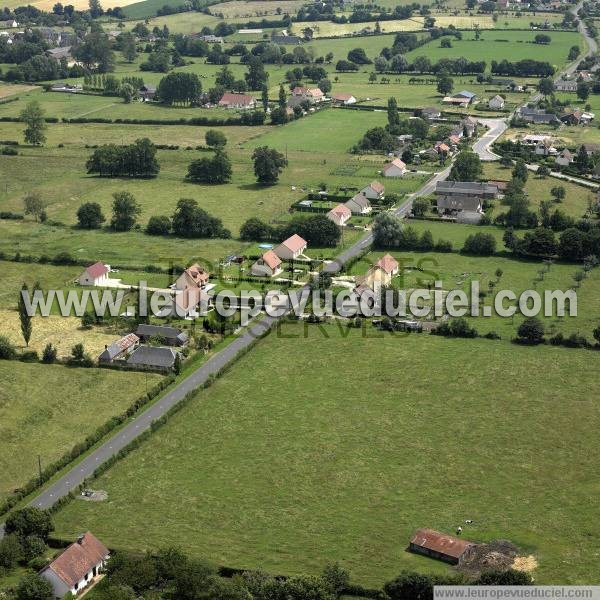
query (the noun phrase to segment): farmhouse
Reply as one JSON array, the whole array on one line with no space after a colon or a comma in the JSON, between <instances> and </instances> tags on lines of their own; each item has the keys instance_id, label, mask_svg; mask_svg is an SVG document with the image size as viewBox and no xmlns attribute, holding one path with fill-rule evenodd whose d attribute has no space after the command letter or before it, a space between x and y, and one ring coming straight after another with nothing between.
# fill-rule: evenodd
<instances>
[{"instance_id":1,"label":"farmhouse","mask_svg":"<svg viewBox=\"0 0 600 600\"><path fill-rule=\"evenodd\" d=\"M68 83L60 82L61 83L56 83L51 86L50 90L53 92L61 92L74 93L82 91L83 89L82 85L78 84L73 85Z\"/></svg>"},{"instance_id":2,"label":"farmhouse","mask_svg":"<svg viewBox=\"0 0 600 600\"><path fill-rule=\"evenodd\" d=\"M255 108L256 103L254 98L252 96L242 93L226 92L218 102L218 106L227 108L228 109L251 109Z\"/></svg>"},{"instance_id":3,"label":"farmhouse","mask_svg":"<svg viewBox=\"0 0 600 600\"><path fill-rule=\"evenodd\" d=\"M272 277L278 275L282 270L281 266L282 262L281 260L273 250L268 250L258 259L255 262L251 267L251 273L255 276Z\"/></svg>"},{"instance_id":4,"label":"farmhouse","mask_svg":"<svg viewBox=\"0 0 600 600\"><path fill-rule=\"evenodd\" d=\"M4 20L0 21L0 25L5 28L16 28L20 25L19 24L16 20L12 19L7 19L9 20Z\"/></svg>"},{"instance_id":5,"label":"farmhouse","mask_svg":"<svg viewBox=\"0 0 600 600\"><path fill-rule=\"evenodd\" d=\"M307 243L303 238L296 234L295 234L284 241L273 250L276 256L282 260L293 260L303 255L307 247Z\"/></svg>"},{"instance_id":6,"label":"farmhouse","mask_svg":"<svg viewBox=\"0 0 600 600\"><path fill-rule=\"evenodd\" d=\"M209 281L210 273L198 264L194 264L184 270L175 283L175 288L178 290L184 290L190 288L204 288Z\"/></svg>"},{"instance_id":7,"label":"farmhouse","mask_svg":"<svg viewBox=\"0 0 600 600\"><path fill-rule=\"evenodd\" d=\"M370 200L384 200L385 187L379 181L374 181L360 191L360 193Z\"/></svg>"},{"instance_id":8,"label":"farmhouse","mask_svg":"<svg viewBox=\"0 0 600 600\"><path fill-rule=\"evenodd\" d=\"M450 196L443 196L437 199L437 209L440 216L444 215L456 217L458 222L469 223L478 223L481 219L483 212L481 199L475 196L454 197Z\"/></svg>"},{"instance_id":9,"label":"farmhouse","mask_svg":"<svg viewBox=\"0 0 600 600\"><path fill-rule=\"evenodd\" d=\"M526 107L521 107L517 112L518 117L524 121L539 124L559 124L560 122L556 115L548 113L541 109L533 109Z\"/></svg>"},{"instance_id":10,"label":"farmhouse","mask_svg":"<svg viewBox=\"0 0 600 600\"><path fill-rule=\"evenodd\" d=\"M351 209L344 204L340 203L332 209L327 213L327 217L337 225L340 226L344 226L351 217L352 213Z\"/></svg>"},{"instance_id":11,"label":"farmhouse","mask_svg":"<svg viewBox=\"0 0 600 600\"><path fill-rule=\"evenodd\" d=\"M568 125L579 125L581 120L582 112L578 109L573 111L567 111L563 113L559 116L560 121Z\"/></svg>"},{"instance_id":12,"label":"farmhouse","mask_svg":"<svg viewBox=\"0 0 600 600\"><path fill-rule=\"evenodd\" d=\"M503 97L499 95L495 96L489 100L488 105L490 109L499 110L503 109L505 104L505 101Z\"/></svg>"},{"instance_id":13,"label":"farmhouse","mask_svg":"<svg viewBox=\"0 0 600 600\"><path fill-rule=\"evenodd\" d=\"M384 166L383 171L383 175L386 177L401 177L405 174L407 170L406 165L401 159L397 158Z\"/></svg>"},{"instance_id":14,"label":"farmhouse","mask_svg":"<svg viewBox=\"0 0 600 600\"><path fill-rule=\"evenodd\" d=\"M58 61L64 58L64 59L71 60L72 58L70 45L65 47L61 47L51 48L46 51L46 53L49 57L53 58Z\"/></svg>"},{"instance_id":15,"label":"farmhouse","mask_svg":"<svg viewBox=\"0 0 600 600\"><path fill-rule=\"evenodd\" d=\"M346 208L350 210L352 214L367 214L371 212L372 208L369 199L360 192L345 203Z\"/></svg>"},{"instance_id":16,"label":"farmhouse","mask_svg":"<svg viewBox=\"0 0 600 600\"><path fill-rule=\"evenodd\" d=\"M462 91L457 93L452 96L453 98L458 99L467 99L469 103L473 102L476 98L476 94L465 90Z\"/></svg>"},{"instance_id":17,"label":"farmhouse","mask_svg":"<svg viewBox=\"0 0 600 600\"><path fill-rule=\"evenodd\" d=\"M425 528L416 531L409 544L409 551L441 560L453 564L458 564L468 550L476 546L473 542L449 535L441 533L431 529Z\"/></svg>"},{"instance_id":18,"label":"farmhouse","mask_svg":"<svg viewBox=\"0 0 600 600\"><path fill-rule=\"evenodd\" d=\"M62 553L40 572L40 576L51 584L55 598L61 598L70 593L73 597L95 580L103 568L109 556L109 550L94 536L89 531L81 536Z\"/></svg>"},{"instance_id":19,"label":"farmhouse","mask_svg":"<svg viewBox=\"0 0 600 600\"><path fill-rule=\"evenodd\" d=\"M338 94L332 94L331 97L334 104L338 105L342 105L346 106L354 104L358 101L352 94L336 93Z\"/></svg>"},{"instance_id":20,"label":"farmhouse","mask_svg":"<svg viewBox=\"0 0 600 600\"><path fill-rule=\"evenodd\" d=\"M292 96L295 98L309 101L312 104L314 104L322 102L324 98L323 92L318 88L307 88L300 86L296 86L292 92Z\"/></svg>"},{"instance_id":21,"label":"farmhouse","mask_svg":"<svg viewBox=\"0 0 600 600\"><path fill-rule=\"evenodd\" d=\"M536 145L542 142L546 142L552 140L551 136L546 135L528 134L523 138L522 143L526 145Z\"/></svg>"},{"instance_id":22,"label":"farmhouse","mask_svg":"<svg viewBox=\"0 0 600 600\"><path fill-rule=\"evenodd\" d=\"M379 260L375 265L383 270L387 274L391 276L397 275L399 268L399 264L397 260L392 256L390 254L386 254L381 258Z\"/></svg>"},{"instance_id":23,"label":"farmhouse","mask_svg":"<svg viewBox=\"0 0 600 600\"><path fill-rule=\"evenodd\" d=\"M140 338L135 334L131 333L123 337L110 345L105 345L105 350L98 356L98 362L101 363L109 364L116 360L121 360L127 358L139 344Z\"/></svg>"},{"instance_id":24,"label":"farmhouse","mask_svg":"<svg viewBox=\"0 0 600 600\"><path fill-rule=\"evenodd\" d=\"M168 372L173 368L177 355L176 351L169 347L161 347L139 346L131 355L127 361L127 364L136 368Z\"/></svg>"},{"instance_id":25,"label":"farmhouse","mask_svg":"<svg viewBox=\"0 0 600 600\"><path fill-rule=\"evenodd\" d=\"M444 157L448 155L450 151L450 147L446 144L442 142L437 142L434 147L435 151L440 155L443 155Z\"/></svg>"},{"instance_id":26,"label":"farmhouse","mask_svg":"<svg viewBox=\"0 0 600 600\"><path fill-rule=\"evenodd\" d=\"M471 101L467 98L462 98L450 97L448 96L443 98L442 103L445 104L450 104L456 106L463 106L465 107L469 105Z\"/></svg>"},{"instance_id":27,"label":"farmhouse","mask_svg":"<svg viewBox=\"0 0 600 600\"><path fill-rule=\"evenodd\" d=\"M80 285L97 286L105 285L108 281L108 274L110 271L110 265L107 265L101 262L98 262L86 268L84 272L80 276L78 280Z\"/></svg>"},{"instance_id":28,"label":"farmhouse","mask_svg":"<svg viewBox=\"0 0 600 600\"><path fill-rule=\"evenodd\" d=\"M153 338L161 338L166 346L184 346L188 341L188 337L186 333L175 327L144 324L139 324L136 333L141 341L147 341Z\"/></svg>"},{"instance_id":29,"label":"farmhouse","mask_svg":"<svg viewBox=\"0 0 600 600\"><path fill-rule=\"evenodd\" d=\"M583 145L582 143L582 148L586 153L589 157L596 153L600 151L600 145L595 143L584 143Z\"/></svg>"},{"instance_id":30,"label":"farmhouse","mask_svg":"<svg viewBox=\"0 0 600 600\"><path fill-rule=\"evenodd\" d=\"M356 277L357 288L366 288L377 292L383 287L388 287L391 283L392 277L390 273L386 273L379 265L374 265L369 268L365 275Z\"/></svg>"}]
</instances>

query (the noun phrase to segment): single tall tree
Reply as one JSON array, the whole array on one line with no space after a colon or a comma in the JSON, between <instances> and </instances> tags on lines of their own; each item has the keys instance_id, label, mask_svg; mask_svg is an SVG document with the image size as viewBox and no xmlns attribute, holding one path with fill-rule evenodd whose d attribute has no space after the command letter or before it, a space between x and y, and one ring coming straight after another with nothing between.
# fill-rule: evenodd
<instances>
[{"instance_id":1,"label":"single tall tree","mask_svg":"<svg viewBox=\"0 0 600 600\"><path fill-rule=\"evenodd\" d=\"M23 283L18 300L18 311L19 315L21 332L27 347L28 347L32 332L32 317L28 314L24 297L24 293L29 294L29 289L26 283Z\"/></svg>"},{"instance_id":2,"label":"single tall tree","mask_svg":"<svg viewBox=\"0 0 600 600\"><path fill-rule=\"evenodd\" d=\"M111 221L111 227L117 231L128 231L132 229L136 222L137 217L141 212L141 208L132 194L125 191L113 193L113 215Z\"/></svg>"},{"instance_id":3,"label":"single tall tree","mask_svg":"<svg viewBox=\"0 0 600 600\"><path fill-rule=\"evenodd\" d=\"M24 132L25 141L29 144L36 145L43 145L46 141L45 133L47 126L44 117L45 112L36 100L29 102L20 114L20 118L26 125Z\"/></svg>"},{"instance_id":4,"label":"single tall tree","mask_svg":"<svg viewBox=\"0 0 600 600\"><path fill-rule=\"evenodd\" d=\"M258 182L262 184L273 184L278 181L279 175L288 162L284 155L277 151L266 146L255 149L252 155L254 163L254 171Z\"/></svg>"}]
</instances>

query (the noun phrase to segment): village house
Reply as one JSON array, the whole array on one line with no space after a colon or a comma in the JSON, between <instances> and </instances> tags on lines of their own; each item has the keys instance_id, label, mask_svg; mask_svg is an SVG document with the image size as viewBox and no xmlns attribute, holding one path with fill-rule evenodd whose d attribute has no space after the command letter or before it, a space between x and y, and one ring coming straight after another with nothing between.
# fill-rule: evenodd
<instances>
[{"instance_id":1,"label":"village house","mask_svg":"<svg viewBox=\"0 0 600 600\"><path fill-rule=\"evenodd\" d=\"M377 181L374 181L360 191L360 193L370 200L384 200L385 189L384 185Z\"/></svg>"},{"instance_id":2,"label":"village house","mask_svg":"<svg viewBox=\"0 0 600 600\"><path fill-rule=\"evenodd\" d=\"M71 50L71 46L66 46L64 47L57 47L46 50L46 54L50 57L58 61L65 58L68 62L72 60Z\"/></svg>"},{"instance_id":3,"label":"village house","mask_svg":"<svg viewBox=\"0 0 600 600\"><path fill-rule=\"evenodd\" d=\"M56 598L61 598L68 594L76 595L82 590L96 581L109 557L109 550L94 536L89 531L81 536L63 552L40 572L40 577L49 582L53 589L53 593Z\"/></svg>"},{"instance_id":4,"label":"village house","mask_svg":"<svg viewBox=\"0 0 600 600\"><path fill-rule=\"evenodd\" d=\"M356 277L356 288L366 288L378 292L383 287L388 287L391 283L392 278L391 274L387 272L377 264L369 268L365 274L365 275Z\"/></svg>"},{"instance_id":5,"label":"village house","mask_svg":"<svg viewBox=\"0 0 600 600\"><path fill-rule=\"evenodd\" d=\"M110 345L105 345L105 350L98 356L98 362L101 363L109 364L116 360L122 360L128 357L135 349L139 344L140 338L135 334L131 333L121 338L112 344Z\"/></svg>"},{"instance_id":6,"label":"village house","mask_svg":"<svg viewBox=\"0 0 600 600\"><path fill-rule=\"evenodd\" d=\"M273 277L280 274L282 271L282 261L273 250L268 250L259 258L255 261L251 267L251 272L253 276L268 277Z\"/></svg>"},{"instance_id":7,"label":"village house","mask_svg":"<svg viewBox=\"0 0 600 600\"><path fill-rule=\"evenodd\" d=\"M565 167L570 165L574 160L572 153L567 149L562 150L556 159L556 163L561 166Z\"/></svg>"},{"instance_id":8,"label":"village house","mask_svg":"<svg viewBox=\"0 0 600 600\"><path fill-rule=\"evenodd\" d=\"M463 97L458 98L449 96L447 96L442 99L442 103L445 104L450 104L456 106L460 106L465 107L469 105L471 101L467 98L461 98Z\"/></svg>"},{"instance_id":9,"label":"village house","mask_svg":"<svg viewBox=\"0 0 600 600\"><path fill-rule=\"evenodd\" d=\"M167 372L173 369L177 355L177 352L170 347L138 346L130 356L127 361L128 365L137 369L156 370L156 371Z\"/></svg>"},{"instance_id":10,"label":"village house","mask_svg":"<svg viewBox=\"0 0 600 600\"><path fill-rule=\"evenodd\" d=\"M170 308L165 311L165 316L175 316L181 318L191 318L196 317L202 314L206 314L211 304L211 296L205 291L199 287L189 287L184 289L177 289Z\"/></svg>"},{"instance_id":11,"label":"village house","mask_svg":"<svg viewBox=\"0 0 600 600\"><path fill-rule=\"evenodd\" d=\"M298 258L303 255L307 247L307 243L303 238L296 234L294 234L276 247L273 251L281 260L293 260Z\"/></svg>"},{"instance_id":12,"label":"village house","mask_svg":"<svg viewBox=\"0 0 600 600\"><path fill-rule=\"evenodd\" d=\"M384 272L392 277L398 274L399 270L399 264L397 260L392 256L388 253L383 256L375 265L383 270Z\"/></svg>"},{"instance_id":13,"label":"village house","mask_svg":"<svg viewBox=\"0 0 600 600\"><path fill-rule=\"evenodd\" d=\"M477 130L478 124L476 120L472 117L468 116L460 122L459 127L462 131L462 135L470 138L477 134Z\"/></svg>"},{"instance_id":14,"label":"village house","mask_svg":"<svg viewBox=\"0 0 600 600\"><path fill-rule=\"evenodd\" d=\"M19 24L16 20L12 19L9 19L5 20L1 20L0 23L0 27L7 28L16 28L20 25Z\"/></svg>"},{"instance_id":15,"label":"village house","mask_svg":"<svg viewBox=\"0 0 600 600\"><path fill-rule=\"evenodd\" d=\"M352 213L351 209L344 204L340 203L329 211L326 216L337 225L340 226L344 226L351 217Z\"/></svg>"},{"instance_id":16,"label":"village house","mask_svg":"<svg viewBox=\"0 0 600 600\"><path fill-rule=\"evenodd\" d=\"M292 91L292 95L293 97L302 101L306 100L311 104L316 104L322 102L324 98L323 92L318 88L307 88L300 86L296 86Z\"/></svg>"},{"instance_id":17,"label":"village house","mask_svg":"<svg viewBox=\"0 0 600 600\"><path fill-rule=\"evenodd\" d=\"M83 273L79 276L78 281L80 285L93 286L102 286L107 284L109 279L108 275L110 271L110 266L101 262L98 262L86 268Z\"/></svg>"},{"instance_id":18,"label":"village house","mask_svg":"<svg viewBox=\"0 0 600 600\"><path fill-rule=\"evenodd\" d=\"M210 276L209 272L198 264L194 264L185 269L175 282L175 289L180 290L184 290L190 288L205 288L209 280Z\"/></svg>"},{"instance_id":19,"label":"village house","mask_svg":"<svg viewBox=\"0 0 600 600\"><path fill-rule=\"evenodd\" d=\"M456 218L457 222L464 223L478 223L481 219L483 215L482 203L481 199L475 196L454 197L450 196L442 196L437 199L437 211L440 216L448 216Z\"/></svg>"},{"instance_id":20,"label":"village house","mask_svg":"<svg viewBox=\"0 0 600 600\"><path fill-rule=\"evenodd\" d=\"M567 125L579 125L581 118L583 112L578 109L572 111L566 111L560 115L559 120Z\"/></svg>"},{"instance_id":21,"label":"village house","mask_svg":"<svg viewBox=\"0 0 600 600\"><path fill-rule=\"evenodd\" d=\"M225 42L224 41L223 37L219 36L215 36L214 34L207 34L205 35L201 35L199 39L200 39L210 44L222 44Z\"/></svg>"},{"instance_id":22,"label":"village house","mask_svg":"<svg viewBox=\"0 0 600 600\"><path fill-rule=\"evenodd\" d=\"M600 151L600 145L595 143L585 143L581 146L588 156L591 156L596 153Z\"/></svg>"},{"instance_id":23,"label":"village house","mask_svg":"<svg viewBox=\"0 0 600 600\"><path fill-rule=\"evenodd\" d=\"M440 155L444 157L448 156L450 152L450 147L446 144L442 142L437 142L434 147L435 151Z\"/></svg>"},{"instance_id":24,"label":"village house","mask_svg":"<svg viewBox=\"0 0 600 600\"><path fill-rule=\"evenodd\" d=\"M462 91L457 93L452 96L453 98L458 99L467 99L469 103L472 103L476 98L476 94L469 91L464 90Z\"/></svg>"},{"instance_id":25,"label":"village house","mask_svg":"<svg viewBox=\"0 0 600 600\"><path fill-rule=\"evenodd\" d=\"M382 174L386 177L401 177L407 172L407 168L405 163L399 158L395 158L395 159L385 165L383 169Z\"/></svg>"},{"instance_id":26,"label":"village house","mask_svg":"<svg viewBox=\"0 0 600 600\"><path fill-rule=\"evenodd\" d=\"M488 105L489 108L495 110L500 110L504 108L505 102L504 98L500 95L496 95L489 100Z\"/></svg>"},{"instance_id":27,"label":"village house","mask_svg":"<svg viewBox=\"0 0 600 600\"><path fill-rule=\"evenodd\" d=\"M254 97L242 93L226 92L218 102L218 106L230 109L254 109L256 105Z\"/></svg>"},{"instance_id":28,"label":"village house","mask_svg":"<svg viewBox=\"0 0 600 600\"><path fill-rule=\"evenodd\" d=\"M535 148L535 154L539 156L555 156L558 152L549 140L546 140L538 143Z\"/></svg>"},{"instance_id":29,"label":"village house","mask_svg":"<svg viewBox=\"0 0 600 600\"><path fill-rule=\"evenodd\" d=\"M164 345L181 347L188 343L189 338L186 333L175 327L156 325L146 324L140 323L137 328L136 333L140 340L146 342L153 338L155 339L160 338L164 344Z\"/></svg>"},{"instance_id":30,"label":"village house","mask_svg":"<svg viewBox=\"0 0 600 600\"><path fill-rule=\"evenodd\" d=\"M346 106L355 104L357 101L356 97L351 94L338 93L330 95L334 104Z\"/></svg>"},{"instance_id":31,"label":"village house","mask_svg":"<svg viewBox=\"0 0 600 600\"><path fill-rule=\"evenodd\" d=\"M372 211L372 207L368 198L360 192L345 203L346 208L350 210L352 214L356 214L361 215L368 214Z\"/></svg>"},{"instance_id":32,"label":"village house","mask_svg":"<svg viewBox=\"0 0 600 600\"><path fill-rule=\"evenodd\" d=\"M450 535L441 533L431 529L423 528L416 531L409 544L409 551L447 562L451 564L458 564L468 551L477 545L472 542Z\"/></svg>"},{"instance_id":33,"label":"village house","mask_svg":"<svg viewBox=\"0 0 600 600\"><path fill-rule=\"evenodd\" d=\"M83 91L83 88L81 84L74 84L74 85L62 82L52 84L50 91L54 92L75 93Z\"/></svg>"},{"instance_id":34,"label":"village house","mask_svg":"<svg viewBox=\"0 0 600 600\"><path fill-rule=\"evenodd\" d=\"M497 185L487 182L465 182L444 180L436 183L436 187L435 194L440 196L463 197L467 197L474 196L480 198L495 199L498 195L499 191Z\"/></svg>"},{"instance_id":35,"label":"village house","mask_svg":"<svg viewBox=\"0 0 600 600\"><path fill-rule=\"evenodd\" d=\"M529 146L535 146L542 142L549 142L552 140L551 136L546 135L532 134L528 134L522 139L522 143Z\"/></svg>"},{"instance_id":36,"label":"village house","mask_svg":"<svg viewBox=\"0 0 600 600\"><path fill-rule=\"evenodd\" d=\"M517 112L517 117L526 122L537 124L559 124L560 122L556 115L548 113L541 109L533 109L526 107L520 107Z\"/></svg>"}]
</instances>

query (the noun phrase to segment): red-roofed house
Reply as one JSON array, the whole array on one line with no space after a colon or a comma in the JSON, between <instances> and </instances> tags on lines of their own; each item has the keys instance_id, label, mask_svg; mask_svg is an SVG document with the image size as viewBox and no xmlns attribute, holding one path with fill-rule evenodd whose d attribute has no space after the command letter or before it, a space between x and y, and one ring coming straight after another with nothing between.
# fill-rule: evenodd
<instances>
[{"instance_id":1,"label":"red-roofed house","mask_svg":"<svg viewBox=\"0 0 600 600\"><path fill-rule=\"evenodd\" d=\"M55 597L61 598L70 592L74 596L94 581L102 569L109 556L109 551L98 539L89 532L81 536L53 561L40 572L40 576L48 581L52 586Z\"/></svg>"},{"instance_id":2,"label":"red-roofed house","mask_svg":"<svg viewBox=\"0 0 600 600\"><path fill-rule=\"evenodd\" d=\"M282 270L281 266L282 262L281 260L273 250L268 250L251 266L251 273L256 276L271 277L278 275Z\"/></svg>"},{"instance_id":3,"label":"red-roofed house","mask_svg":"<svg viewBox=\"0 0 600 600\"><path fill-rule=\"evenodd\" d=\"M352 94L338 93L331 95L332 100L335 104L348 106L356 103L357 99Z\"/></svg>"},{"instance_id":4,"label":"red-roofed house","mask_svg":"<svg viewBox=\"0 0 600 600\"><path fill-rule=\"evenodd\" d=\"M372 181L369 185L362 189L360 193L364 196L370 200L380 200L384 199L385 188L384 185L377 181Z\"/></svg>"},{"instance_id":5,"label":"red-roofed house","mask_svg":"<svg viewBox=\"0 0 600 600\"><path fill-rule=\"evenodd\" d=\"M405 174L407 170L406 165L401 159L396 158L384 166L383 171L383 175L386 177L401 177Z\"/></svg>"},{"instance_id":6,"label":"red-roofed house","mask_svg":"<svg viewBox=\"0 0 600 600\"><path fill-rule=\"evenodd\" d=\"M183 290L194 287L201 288L205 287L209 280L210 274L204 268L197 264L194 264L184 270L175 283L175 288L178 290Z\"/></svg>"},{"instance_id":7,"label":"red-roofed house","mask_svg":"<svg viewBox=\"0 0 600 600\"><path fill-rule=\"evenodd\" d=\"M292 96L296 98L301 98L310 102L311 103L318 103L322 101L324 97L323 92L318 88L308 88L297 86L292 91Z\"/></svg>"},{"instance_id":8,"label":"red-roofed house","mask_svg":"<svg viewBox=\"0 0 600 600\"><path fill-rule=\"evenodd\" d=\"M375 264L386 272L389 275L394 276L398 273L399 269L399 264L394 257L393 258L390 254L386 254Z\"/></svg>"},{"instance_id":9,"label":"red-roofed house","mask_svg":"<svg viewBox=\"0 0 600 600\"><path fill-rule=\"evenodd\" d=\"M340 226L344 226L349 219L350 219L352 215L352 211L344 204L340 203L329 211L326 216L337 225Z\"/></svg>"},{"instance_id":10,"label":"red-roofed house","mask_svg":"<svg viewBox=\"0 0 600 600\"><path fill-rule=\"evenodd\" d=\"M251 109L255 108L256 102L253 96L241 93L226 92L219 101L218 105L221 107L237 109Z\"/></svg>"},{"instance_id":11,"label":"red-roofed house","mask_svg":"<svg viewBox=\"0 0 600 600\"><path fill-rule=\"evenodd\" d=\"M452 564L458 564L465 553L471 548L476 546L475 543L450 535L441 533L431 529L425 528L416 531L410 542L409 549L410 551L448 562Z\"/></svg>"},{"instance_id":12,"label":"red-roofed house","mask_svg":"<svg viewBox=\"0 0 600 600\"><path fill-rule=\"evenodd\" d=\"M282 260L292 260L297 258L303 254L307 246L307 242L297 234L294 234L279 245L274 249L274 253Z\"/></svg>"},{"instance_id":13,"label":"red-roofed house","mask_svg":"<svg viewBox=\"0 0 600 600\"><path fill-rule=\"evenodd\" d=\"M106 284L108 279L108 274L110 271L110 266L100 262L98 262L86 268L85 270L80 276L78 281L80 285L97 286L101 286Z\"/></svg>"}]
</instances>

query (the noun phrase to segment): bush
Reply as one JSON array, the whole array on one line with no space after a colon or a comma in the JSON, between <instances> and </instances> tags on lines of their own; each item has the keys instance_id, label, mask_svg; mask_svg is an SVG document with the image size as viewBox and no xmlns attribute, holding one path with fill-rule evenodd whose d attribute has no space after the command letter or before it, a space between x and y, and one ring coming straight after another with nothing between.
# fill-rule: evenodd
<instances>
[{"instance_id":1,"label":"bush","mask_svg":"<svg viewBox=\"0 0 600 600\"><path fill-rule=\"evenodd\" d=\"M4 336L0 336L0 359L7 360L12 360L16 358L17 354L16 350L12 343L8 339L8 338Z\"/></svg>"},{"instance_id":2,"label":"bush","mask_svg":"<svg viewBox=\"0 0 600 600\"><path fill-rule=\"evenodd\" d=\"M456 318L449 321L442 323L437 329L432 331L433 334L447 337L468 338L476 338L478 334L475 328L470 327L467 320L463 318Z\"/></svg>"},{"instance_id":3,"label":"bush","mask_svg":"<svg viewBox=\"0 0 600 600\"><path fill-rule=\"evenodd\" d=\"M48 343L45 347L43 351L42 358L42 362L46 364L51 364L55 362L57 357L57 348L50 343Z\"/></svg>"},{"instance_id":4,"label":"bush","mask_svg":"<svg viewBox=\"0 0 600 600\"><path fill-rule=\"evenodd\" d=\"M480 256L489 256L494 254L496 250L496 239L492 234L484 233L476 233L468 236L463 247L462 252Z\"/></svg>"},{"instance_id":5,"label":"bush","mask_svg":"<svg viewBox=\"0 0 600 600\"><path fill-rule=\"evenodd\" d=\"M33 350L27 350L29 351L25 351L20 355L19 360L23 362L31 363L40 361L39 360L39 356L37 352Z\"/></svg>"},{"instance_id":6,"label":"bush","mask_svg":"<svg viewBox=\"0 0 600 600\"><path fill-rule=\"evenodd\" d=\"M519 327L517 332L518 336L515 341L519 343L534 345L540 344L544 342L544 332L545 334L544 326L541 320L536 317L532 317L524 320L522 324Z\"/></svg>"},{"instance_id":7,"label":"bush","mask_svg":"<svg viewBox=\"0 0 600 600\"><path fill-rule=\"evenodd\" d=\"M165 215L160 216L154 216L150 217L145 230L147 234L152 235L169 235L171 228L171 218Z\"/></svg>"}]
</instances>

